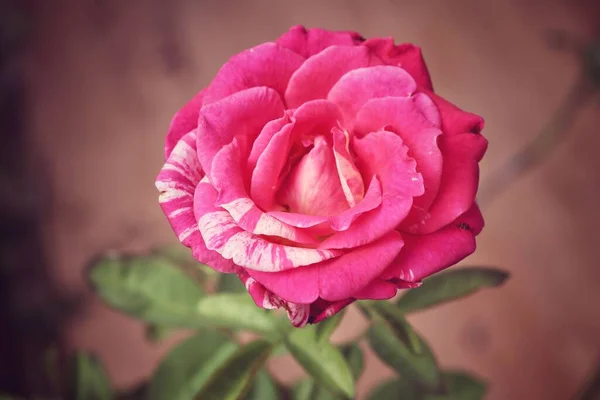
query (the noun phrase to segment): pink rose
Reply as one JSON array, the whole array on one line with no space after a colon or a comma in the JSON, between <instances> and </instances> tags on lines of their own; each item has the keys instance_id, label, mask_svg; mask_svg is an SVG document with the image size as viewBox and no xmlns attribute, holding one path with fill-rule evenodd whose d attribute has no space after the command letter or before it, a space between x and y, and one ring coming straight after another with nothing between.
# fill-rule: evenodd
<instances>
[{"instance_id":1,"label":"pink rose","mask_svg":"<svg viewBox=\"0 0 600 400\"><path fill-rule=\"evenodd\" d=\"M357 299L390 299L399 288L414 288L426 277L460 261L475 250L475 237L483 228L483 219L475 202L480 162L488 143L480 133L484 119L462 110L435 94L420 49L410 44L395 45L391 38L363 39L358 33L308 29L298 25L276 40L236 54L222 67L212 82L174 116L166 141L166 162L156 180L161 207L182 244L191 248L196 259L223 273L237 273L258 306L270 309L284 307L294 326L322 321Z\"/></svg>"}]
</instances>

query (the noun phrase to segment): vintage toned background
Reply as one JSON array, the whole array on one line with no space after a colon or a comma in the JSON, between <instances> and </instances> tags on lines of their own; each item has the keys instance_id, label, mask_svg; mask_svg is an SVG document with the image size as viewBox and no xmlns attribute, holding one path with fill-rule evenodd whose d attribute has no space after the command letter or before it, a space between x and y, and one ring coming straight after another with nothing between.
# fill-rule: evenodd
<instances>
[{"instance_id":1,"label":"vintage toned background","mask_svg":"<svg viewBox=\"0 0 600 400\"><path fill-rule=\"evenodd\" d=\"M222 1L162 0L57 0L32 2L25 23L30 32L23 56L22 72L27 91L26 106L27 146L38 163L32 175L46 183L41 224L48 275L61 294L78 294L81 308L66 330L67 346L97 351L118 386L131 385L150 374L174 340L157 346L146 343L142 325L105 307L92 296L82 274L91 256L107 249L146 249L175 239L157 203L154 179L163 162L162 141L173 113L212 78L222 63L240 50L275 38L292 25L357 30L367 37L388 36L422 45L437 91L461 107L485 116L490 148L482 166L482 180L537 133L578 78L580 61L574 56L548 47L547 30L561 28L582 39L591 37L600 20L594 1L538 0L319 1L255 0ZM567 138L538 168L517 181L494 201L484 205L487 225L478 242L479 250L464 263L502 266L514 274L506 286L415 316L412 321L431 343L444 366L468 369L486 378L491 383L490 400L568 400L600 361L600 252L598 235L600 188L600 104L597 99L583 107ZM359 384L359 397L392 373L369 354L366 372ZM292 382L303 373L289 358L274 359L270 367L283 382ZM363 319L353 311L335 337L341 341L365 327Z\"/></svg>"}]
</instances>

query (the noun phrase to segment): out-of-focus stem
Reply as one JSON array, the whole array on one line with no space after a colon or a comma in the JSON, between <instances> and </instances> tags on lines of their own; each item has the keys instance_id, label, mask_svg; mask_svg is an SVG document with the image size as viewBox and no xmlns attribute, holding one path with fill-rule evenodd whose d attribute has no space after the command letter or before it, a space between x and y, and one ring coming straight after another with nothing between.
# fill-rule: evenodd
<instances>
[{"instance_id":1,"label":"out-of-focus stem","mask_svg":"<svg viewBox=\"0 0 600 400\"><path fill-rule=\"evenodd\" d=\"M566 135L572 126L579 111L590 98L594 91L589 81L589 76L583 72L569 91L562 103L548 122L534 139L519 151L511 156L502 165L483 181L479 192L478 201L483 207L488 206L513 183L523 175L536 166L557 146Z\"/></svg>"}]
</instances>

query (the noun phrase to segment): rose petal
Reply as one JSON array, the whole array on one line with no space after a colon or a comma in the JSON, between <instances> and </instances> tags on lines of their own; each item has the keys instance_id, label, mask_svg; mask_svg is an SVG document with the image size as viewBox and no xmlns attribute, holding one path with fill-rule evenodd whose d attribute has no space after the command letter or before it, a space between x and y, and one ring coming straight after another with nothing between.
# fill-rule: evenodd
<instances>
[{"instance_id":1,"label":"rose petal","mask_svg":"<svg viewBox=\"0 0 600 400\"><path fill-rule=\"evenodd\" d=\"M355 301L355 298L348 298L340 301L332 302L320 299L310 305L310 315L308 323L314 324L318 323L327 318L330 318Z\"/></svg>"},{"instance_id":2,"label":"rose petal","mask_svg":"<svg viewBox=\"0 0 600 400\"><path fill-rule=\"evenodd\" d=\"M411 44L407 44L395 45L393 38L375 38L364 41L363 45L367 47L385 63L387 64L400 66L411 74L419 86L427 89L433 91L433 89L429 73L421 52L420 48Z\"/></svg>"},{"instance_id":3,"label":"rose petal","mask_svg":"<svg viewBox=\"0 0 600 400\"><path fill-rule=\"evenodd\" d=\"M192 131L183 137L174 148L158 176L155 184L160 193L159 200L160 206L167 217L172 228L182 243L192 249L193 254L196 259L216 270L223 272L234 272L238 269L230 260L226 260L217 253L207 249L199 232L193 209L193 199L195 188L203 177L203 173L196 156L196 133Z\"/></svg>"},{"instance_id":4,"label":"rose petal","mask_svg":"<svg viewBox=\"0 0 600 400\"><path fill-rule=\"evenodd\" d=\"M337 169L344 194L349 205L353 207L363 199L365 190L363 180L361 175L355 164L349 148L350 142L350 135L348 131L335 128L332 131L334 156Z\"/></svg>"},{"instance_id":5,"label":"rose petal","mask_svg":"<svg viewBox=\"0 0 600 400\"><path fill-rule=\"evenodd\" d=\"M438 192L442 174L442 154L438 146L438 137L442 132L434 126L424 116L419 107L415 104L414 97L408 98L394 98L388 97L369 100L356 116L355 132L366 133L377 130L386 125L399 135L410 150L410 155L417 161L417 169L423 178L425 193L415 199L411 212L402 223L407 227L424 219ZM429 110L430 113L437 112L434 105L433 110Z\"/></svg>"},{"instance_id":6,"label":"rose petal","mask_svg":"<svg viewBox=\"0 0 600 400\"><path fill-rule=\"evenodd\" d=\"M364 41L359 33L348 31L333 31L317 28L307 29L302 26L295 26L278 38L276 42L280 45L293 51L307 58L320 52L330 46L338 45L349 46L356 45Z\"/></svg>"},{"instance_id":7,"label":"rose petal","mask_svg":"<svg viewBox=\"0 0 600 400\"><path fill-rule=\"evenodd\" d=\"M368 101L374 98L385 97L407 97L413 94L417 87L415 82L408 72L399 67L391 66L375 66L371 67L355 69L347 73L336 83L328 94L327 99L333 102L339 106L345 118L345 126L349 129L358 110Z\"/></svg>"},{"instance_id":8,"label":"rose petal","mask_svg":"<svg viewBox=\"0 0 600 400\"><path fill-rule=\"evenodd\" d=\"M343 75L352 70L359 68L382 64L382 62L370 52L368 48L360 46L332 46L327 48L318 54L307 59L300 68L295 71L290 80L287 88L285 92L285 98L288 108L295 108L310 100L319 99L325 99L333 86Z\"/></svg>"},{"instance_id":9,"label":"rose petal","mask_svg":"<svg viewBox=\"0 0 600 400\"><path fill-rule=\"evenodd\" d=\"M282 98L290 78L295 70L304 62L304 58L292 51L274 43L265 43L242 52L232 57L219 71L214 79L206 90L204 97L204 104L215 102L235 93L254 87L268 87L274 89Z\"/></svg>"},{"instance_id":10,"label":"rose petal","mask_svg":"<svg viewBox=\"0 0 600 400\"><path fill-rule=\"evenodd\" d=\"M278 196L279 203L288 206L291 212L310 215L336 215L349 208L339 178L335 163L335 159L332 148L322 136L318 136L315 140L314 146L293 169L279 191Z\"/></svg>"},{"instance_id":11,"label":"rose petal","mask_svg":"<svg viewBox=\"0 0 600 400\"><path fill-rule=\"evenodd\" d=\"M442 128L445 134L451 135L468 132L473 133L479 133L483 130L484 124L483 118L475 114L464 111L433 92L425 91L427 95L435 104L438 109L441 116Z\"/></svg>"},{"instance_id":12,"label":"rose petal","mask_svg":"<svg viewBox=\"0 0 600 400\"><path fill-rule=\"evenodd\" d=\"M392 298L396 295L397 289L397 285L391 282L380 279L375 279L367 286L363 289L353 295L353 297L360 300L364 299L371 300L384 300Z\"/></svg>"},{"instance_id":13,"label":"rose petal","mask_svg":"<svg viewBox=\"0 0 600 400\"><path fill-rule=\"evenodd\" d=\"M288 301L299 303L312 303L319 297L326 300L333 301L346 299L359 292L382 273L401 250L403 242L399 232L391 231L380 239L367 245L353 249L352 251L341 256L319 264L276 273L253 271L247 271L250 275L268 289Z\"/></svg>"},{"instance_id":14,"label":"rose petal","mask_svg":"<svg viewBox=\"0 0 600 400\"><path fill-rule=\"evenodd\" d=\"M252 172L255 168L259 158L265 150L274 136L283 129L286 125L290 124L290 118L286 113L283 117L270 121L264 126L259 134L252 144L251 151L247 163L247 171Z\"/></svg>"},{"instance_id":15,"label":"rose petal","mask_svg":"<svg viewBox=\"0 0 600 400\"><path fill-rule=\"evenodd\" d=\"M257 87L236 93L217 102L206 105L201 109L198 123L197 140L198 157L205 172L210 178L213 158L222 147L232 142L234 137L238 137L244 154L249 153L250 147L265 125L270 121L281 117L284 113L284 107L280 97L273 89L262 87Z\"/></svg>"},{"instance_id":16,"label":"rose petal","mask_svg":"<svg viewBox=\"0 0 600 400\"><path fill-rule=\"evenodd\" d=\"M328 221L329 217L325 216L308 215L299 213L288 212L278 211L272 211L267 213L268 214L289 225L301 228L310 228L318 225Z\"/></svg>"},{"instance_id":17,"label":"rose petal","mask_svg":"<svg viewBox=\"0 0 600 400\"><path fill-rule=\"evenodd\" d=\"M408 282L417 282L429 276L457 263L475 251L475 239L474 232L467 223L477 221L478 209L473 209L461 216L450 225L434 233L423 235L417 235L403 234L405 246L399 256L381 276L384 279L398 278ZM480 230L481 226L476 228Z\"/></svg>"},{"instance_id":18,"label":"rose petal","mask_svg":"<svg viewBox=\"0 0 600 400\"><path fill-rule=\"evenodd\" d=\"M399 225L409 213L413 203L413 197L423 195L423 180L420 174L416 172L416 162L406 154L408 150L396 133L384 131L370 133L363 138L354 138L353 147L358 159L357 164L363 175L364 179L371 180L375 175L380 180L383 194L381 206L358 217L347 230L335 234L323 241L319 247L325 249L332 249L351 248L369 243L381 237Z\"/></svg>"},{"instance_id":19,"label":"rose petal","mask_svg":"<svg viewBox=\"0 0 600 400\"><path fill-rule=\"evenodd\" d=\"M348 229L351 225L359 216L380 206L382 202L382 194L381 185L377 176L373 176L365 197L355 206L343 212L336 216L330 217L329 220L330 226L337 231L343 231Z\"/></svg>"},{"instance_id":20,"label":"rose petal","mask_svg":"<svg viewBox=\"0 0 600 400\"><path fill-rule=\"evenodd\" d=\"M196 129L198 122L198 115L203 103L204 90L198 93L182 108L176 113L171 122L165 144L165 159L167 159L173 149L182 137L191 131Z\"/></svg>"},{"instance_id":21,"label":"rose petal","mask_svg":"<svg viewBox=\"0 0 600 400\"><path fill-rule=\"evenodd\" d=\"M479 167L478 163L487 149L487 140L479 134L465 133L451 136L443 135L439 137L438 143L443 155L443 171L438 194L425 219L407 227L403 226L402 230L411 233L426 234L437 230L451 222L470 208L474 201L478 186L479 176Z\"/></svg>"},{"instance_id":22,"label":"rose petal","mask_svg":"<svg viewBox=\"0 0 600 400\"><path fill-rule=\"evenodd\" d=\"M290 322L296 327L304 327L308 321L310 314L310 305L306 304L298 304L287 302L279 297L270 292L252 278L243 270L238 273L238 276L248 291L257 306L267 309L285 308Z\"/></svg>"},{"instance_id":23,"label":"rose petal","mask_svg":"<svg viewBox=\"0 0 600 400\"><path fill-rule=\"evenodd\" d=\"M308 248L301 248L274 243L240 228L229 213L225 210L214 205L217 198L217 191L207 182L202 182L197 186L194 198L194 212L197 218L200 232L208 249L216 251L224 257L239 266L260 271L276 272L316 263L344 254L340 251L317 250Z\"/></svg>"}]
</instances>

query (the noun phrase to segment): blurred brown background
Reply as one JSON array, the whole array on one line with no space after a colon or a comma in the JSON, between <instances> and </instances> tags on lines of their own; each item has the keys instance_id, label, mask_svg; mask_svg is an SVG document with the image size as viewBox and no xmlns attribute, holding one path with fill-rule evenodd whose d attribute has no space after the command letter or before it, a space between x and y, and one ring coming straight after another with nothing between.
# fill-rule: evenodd
<instances>
[{"instance_id":1,"label":"blurred brown background","mask_svg":"<svg viewBox=\"0 0 600 400\"><path fill-rule=\"evenodd\" d=\"M82 293L82 312L66 326L64 339L67 346L97 351L114 381L122 388L148 376L173 341L157 346L146 343L142 325L103 306L88 290L82 272L90 257L109 248L136 250L170 242L175 239L158 205L153 181L163 161L162 143L173 113L211 79L223 62L238 51L277 37L292 25L357 30L367 37L390 36L422 46L437 92L464 108L484 116L490 147L482 166L482 180L537 133L577 79L580 63L575 56L549 48L545 35L550 28L563 29L582 39L591 37L600 18L599 5L593 1L541 0L318 1L248 0L231 1L151 0L58 0L29 2L22 22L30 32L21 56L21 71L26 92L22 150L28 153L27 163L13 168L29 172L23 194L43 186L31 209L41 210L38 219L43 246L28 279L48 273L44 281L62 293ZM416 316L411 320L431 343L443 365L473 371L490 381L489 399L560 400L571 397L600 360L600 237L598 233L600 190L600 108L597 100L586 104L564 142L541 165L484 208L487 226L478 241L478 251L464 263L502 266L512 272L512 279L503 287ZM366 372L359 384L359 397L392 373L370 355ZM292 382L302 374L300 369L286 357L272 360L272 369L283 382ZM352 312L336 335L339 340L356 335L365 325L358 313ZM41 300L31 306L44 316L47 303ZM36 286L24 298L35 297Z\"/></svg>"}]
</instances>

